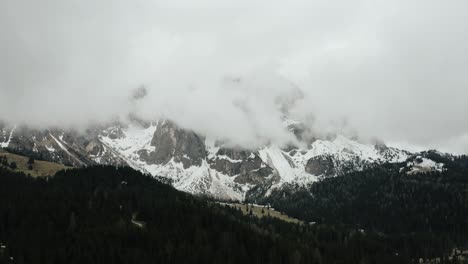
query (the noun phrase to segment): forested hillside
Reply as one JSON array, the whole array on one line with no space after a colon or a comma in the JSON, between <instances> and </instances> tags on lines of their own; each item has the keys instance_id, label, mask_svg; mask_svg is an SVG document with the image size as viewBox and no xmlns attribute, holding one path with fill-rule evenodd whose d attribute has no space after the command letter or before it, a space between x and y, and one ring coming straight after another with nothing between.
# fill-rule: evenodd
<instances>
[{"instance_id":1,"label":"forested hillside","mask_svg":"<svg viewBox=\"0 0 468 264\"><path fill-rule=\"evenodd\" d=\"M210 263L364 263L399 263L409 256L396 256L380 237L371 234L367 235L340 227L296 225L269 218L260 219L245 216L238 210L218 205L178 191L152 177L144 175L129 168L97 167L84 169L63 171L51 178L33 178L0 169L0 242L6 247L1 252L3 262L10 263Z\"/></svg>"},{"instance_id":2,"label":"forested hillside","mask_svg":"<svg viewBox=\"0 0 468 264\"><path fill-rule=\"evenodd\" d=\"M420 257L430 258L443 257L447 263L458 263L450 259L448 249L463 241L462 236L466 230L461 220L466 211L465 204L444 196L451 208L447 208L447 230L453 231L440 233L440 226L434 224L432 228L438 231L419 233L421 237L394 235L388 235L369 229L361 230L351 225L344 225L352 215L365 215L356 219L365 219L375 213L377 202L373 189L383 176L377 176L373 185L358 184L370 198L369 202L359 206L359 210L352 213L340 196L322 199L323 207L304 207L304 215L284 202L276 204L295 215L302 216L306 219L315 219L315 213L322 215L318 224L293 224L267 217L261 219L251 216L245 216L240 210L225 206L178 191L154 178L128 168L102 167L60 171L55 177L33 178L22 174L0 169L0 244L5 246L0 252L0 263L233 263L418 263ZM395 203L378 221L386 216L391 220L400 216L398 223L405 227L406 220L419 219L420 212L402 217L396 208L404 205ZM352 192L348 191L341 197L348 197L353 205L357 201ZM323 193L346 190L338 184L335 189L323 189ZM337 207L325 206L326 199L334 199ZM460 190L453 199L467 199ZM326 181L312 188L325 188ZM303 199L297 205L302 206L309 200ZM348 178L336 178L335 181L348 181ZM438 180L445 187L444 181Z\"/></svg>"},{"instance_id":3,"label":"forested hillside","mask_svg":"<svg viewBox=\"0 0 468 264\"><path fill-rule=\"evenodd\" d=\"M403 164L389 164L368 169L364 171L351 173L342 177L329 178L299 190L291 191L285 190L274 193L261 202L268 203L294 217L308 221L331 224L342 224L355 228L359 228L369 232L376 232L387 238L400 241L399 245L400 251L415 253L427 257L441 256L454 248L468 248L468 160L467 156L457 157L449 157L435 156L431 157L438 162L443 162L445 166L443 172L415 173L409 173Z\"/></svg>"}]
</instances>

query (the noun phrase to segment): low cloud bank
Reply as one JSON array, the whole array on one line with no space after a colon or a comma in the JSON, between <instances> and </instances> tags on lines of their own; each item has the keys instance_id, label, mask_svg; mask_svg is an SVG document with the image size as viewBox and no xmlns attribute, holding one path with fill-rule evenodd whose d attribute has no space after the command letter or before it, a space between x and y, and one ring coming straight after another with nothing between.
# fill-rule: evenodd
<instances>
[{"instance_id":1,"label":"low cloud bank","mask_svg":"<svg viewBox=\"0 0 468 264\"><path fill-rule=\"evenodd\" d=\"M190 3L183 1L68 1L48 0L39 2L19 0L0 3L0 111L2 120L40 127L54 126L81 127L134 113L149 119L164 117L207 135L226 138L238 144L249 146L272 142L280 144L293 140L283 124L282 117L287 109L292 118L304 121L314 132L323 134L334 132L357 134L364 139L377 138L392 142L403 142L460 153L468 153L467 134L468 62L467 43L468 21L465 17L466 1L359 1L243 1L228 2L207 0ZM145 92L133 93L137 87L145 87Z\"/></svg>"}]
</instances>

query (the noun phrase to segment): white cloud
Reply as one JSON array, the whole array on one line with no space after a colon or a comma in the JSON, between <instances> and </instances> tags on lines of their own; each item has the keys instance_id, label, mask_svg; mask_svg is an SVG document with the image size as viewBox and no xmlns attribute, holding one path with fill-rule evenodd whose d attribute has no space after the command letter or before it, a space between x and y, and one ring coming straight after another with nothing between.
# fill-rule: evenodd
<instances>
[{"instance_id":1,"label":"white cloud","mask_svg":"<svg viewBox=\"0 0 468 264\"><path fill-rule=\"evenodd\" d=\"M168 116L184 126L209 134L225 136L236 142L248 145L265 140L284 142L290 139L282 127L274 100L291 89L290 84L277 76L283 76L299 86L307 96L292 112L301 119L314 115L314 128L320 130L336 130L346 123L346 127L368 138L376 136L391 141L405 141L424 146L458 146L452 140L463 138L468 130L466 99L468 80L466 72L468 60L466 51L468 23L464 13L468 5L465 1L382 1L344 1L268 1L264 0L216 1L212 0L194 1L62 1L57 0L33 1L23 0L11 1L0 1L0 105L1 119L38 125L81 125L136 111L149 117ZM148 86L149 95L137 106L128 101L129 91L141 85ZM247 79L237 88L229 87L225 82L226 76Z\"/></svg>"}]
</instances>

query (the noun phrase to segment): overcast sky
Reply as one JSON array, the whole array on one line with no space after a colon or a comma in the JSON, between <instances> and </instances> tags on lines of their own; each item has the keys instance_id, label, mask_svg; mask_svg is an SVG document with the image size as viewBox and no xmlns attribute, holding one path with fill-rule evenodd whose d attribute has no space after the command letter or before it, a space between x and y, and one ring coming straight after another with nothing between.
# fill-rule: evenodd
<instances>
[{"instance_id":1,"label":"overcast sky","mask_svg":"<svg viewBox=\"0 0 468 264\"><path fill-rule=\"evenodd\" d=\"M467 1L443 0L306 0L302 1L246 0L227 1L217 0L178 1L60 0L0 0L0 119L17 123L26 122L35 126L70 125L84 126L90 122L102 122L114 116L120 116L132 111L149 118L168 117L183 125L205 134L226 137L247 146L265 138L279 143L291 140L282 125L276 99L291 96L298 87L305 95L290 111L295 118L308 121L317 131L353 131L364 138L376 137L396 144L417 146L468 154L468 36ZM137 101L129 100L130 92L141 85L147 86L149 96Z\"/></svg>"}]
</instances>

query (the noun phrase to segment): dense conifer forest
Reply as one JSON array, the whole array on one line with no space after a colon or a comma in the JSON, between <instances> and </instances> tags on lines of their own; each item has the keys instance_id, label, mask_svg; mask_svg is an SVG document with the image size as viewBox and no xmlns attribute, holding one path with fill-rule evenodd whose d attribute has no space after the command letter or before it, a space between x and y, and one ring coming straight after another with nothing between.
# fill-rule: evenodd
<instances>
[{"instance_id":1,"label":"dense conifer forest","mask_svg":"<svg viewBox=\"0 0 468 264\"><path fill-rule=\"evenodd\" d=\"M468 157L446 157L435 155L430 158L446 165L442 172L409 173L404 163L379 166L339 177L326 179L299 190L278 192L258 202L269 203L274 207L285 212L291 216L311 222L334 224L341 224L361 229L365 232L377 233L393 242L398 251L406 254L428 258L448 258L453 248L468 249Z\"/></svg>"},{"instance_id":2,"label":"dense conifer forest","mask_svg":"<svg viewBox=\"0 0 468 264\"><path fill-rule=\"evenodd\" d=\"M305 194L296 194L300 201L292 207L292 193L277 201L276 205L287 212L307 220L320 219L316 224L292 224L266 217L261 219L251 216L245 216L238 210L178 191L158 179L127 168L103 167L60 171L55 177L34 178L0 168L0 263L203 263L415 263L422 257L429 259L440 257L446 263L461 263L452 258L447 250L465 242L467 205L466 186L466 174L442 174L411 176L415 179L402 180L392 169L374 170L325 181L312 187L316 202ZM359 193L353 193L353 188L363 188ZM384 190L383 199L376 194ZM413 203L405 204L411 199L415 199Z\"/></svg>"}]
</instances>

